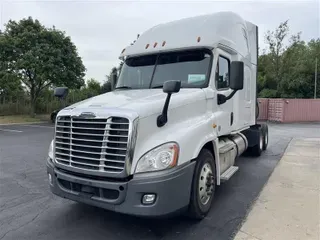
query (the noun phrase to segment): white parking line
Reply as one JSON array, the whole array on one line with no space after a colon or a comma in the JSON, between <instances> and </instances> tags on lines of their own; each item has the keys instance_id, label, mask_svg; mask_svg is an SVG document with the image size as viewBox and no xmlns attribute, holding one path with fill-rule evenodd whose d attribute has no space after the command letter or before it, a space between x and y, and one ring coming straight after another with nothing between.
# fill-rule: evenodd
<instances>
[{"instance_id":1,"label":"white parking line","mask_svg":"<svg viewBox=\"0 0 320 240\"><path fill-rule=\"evenodd\" d=\"M40 125L26 124L20 124L20 126L28 127L43 128L55 128L52 126L46 126Z\"/></svg>"},{"instance_id":2,"label":"white parking line","mask_svg":"<svg viewBox=\"0 0 320 240\"><path fill-rule=\"evenodd\" d=\"M24 123L1 123L0 126L4 126L17 125L26 124ZM27 124L39 124L39 122L30 122Z\"/></svg>"},{"instance_id":3,"label":"white parking line","mask_svg":"<svg viewBox=\"0 0 320 240\"><path fill-rule=\"evenodd\" d=\"M9 132L15 132L20 133L24 131L10 129L1 129L0 127L0 131Z\"/></svg>"}]
</instances>

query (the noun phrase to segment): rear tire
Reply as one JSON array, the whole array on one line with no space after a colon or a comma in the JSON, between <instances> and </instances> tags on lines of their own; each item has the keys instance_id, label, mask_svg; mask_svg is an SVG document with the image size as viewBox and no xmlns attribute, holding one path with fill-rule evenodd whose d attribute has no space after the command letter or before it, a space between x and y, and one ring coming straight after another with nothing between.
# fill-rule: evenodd
<instances>
[{"instance_id":1,"label":"rear tire","mask_svg":"<svg viewBox=\"0 0 320 240\"><path fill-rule=\"evenodd\" d=\"M259 140L257 144L250 149L252 151L250 151L252 155L252 156L259 157L261 154L263 150L264 138L263 133L261 128L259 128L259 138L258 138Z\"/></svg>"},{"instance_id":2,"label":"rear tire","mask_svg":"<svg viewBox=\"0 0 320 240\"><path fill-rule=\"evenodd\" d=\"M211 208L211 204L214 197L215 190L216 184L216 170L214 161L214 157L210 151L206 149L202 149L199 155L196 160L197 162L195 168L194 173L191 190L190 202L188 212L189 217L193 219L199 220L203 219L207 215Z\"/></svg>"},{"instance_id":3,"label":"rear tire","mask_svg":"<svg viewBox=\"0 0 320 240\"><path fill-rule=\"evenodd\" d=\"M266 124L262 124L261 127L262 132L263 136L263 148L262 148L264 152L267 149L269 137L268 136L268 125Z\"/></svg>"}]
</instances>

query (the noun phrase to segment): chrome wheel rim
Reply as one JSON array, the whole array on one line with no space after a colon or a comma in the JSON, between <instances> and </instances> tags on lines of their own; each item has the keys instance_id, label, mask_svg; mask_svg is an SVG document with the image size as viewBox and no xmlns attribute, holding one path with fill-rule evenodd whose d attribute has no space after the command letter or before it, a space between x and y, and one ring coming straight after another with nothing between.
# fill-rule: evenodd
<instances>
[{"instance_id":1,"label":"chrome wheel rim","mask_svg":"<svg viewBox=\"0 0 320 240\"><path fill-rule=\"evenodd\" d=\"M198 190L200 201L202 205L206 205L210 200L212 195L213 187L213 182L214 180L211 166L207 163L205 164L204 164L201 170L199 178L199 185Z\"/></svg>"},{"instance_id":2,"label":"chrome wheel rim","mask_svg":"<svg viewBox=\"0 0 320 240\"><path fill-rule=\"evenodd\" d=\"M260 138L260 142L259 143L260 149L263 149L263 141L264 139L262 135Z\"/></svg>"}]
</instances>

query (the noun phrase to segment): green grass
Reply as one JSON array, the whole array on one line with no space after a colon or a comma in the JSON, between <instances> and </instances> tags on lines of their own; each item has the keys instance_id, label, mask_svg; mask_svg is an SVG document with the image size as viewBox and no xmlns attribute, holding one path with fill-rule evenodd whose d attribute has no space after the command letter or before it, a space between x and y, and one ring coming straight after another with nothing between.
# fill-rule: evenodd
<instances>
[{"instance_id":1,"label":"green grass","mask_svg":"<svg viewBox=\"0 0 320 240\"><path fill-rule=\"evenodd\" d=\"M35 117L31 117L27 115L13 115L9 116L0 116L0 124L20 123L40 122L49 121L50 119L50 115L36 115Z\"/></svg>"}]
</instances>

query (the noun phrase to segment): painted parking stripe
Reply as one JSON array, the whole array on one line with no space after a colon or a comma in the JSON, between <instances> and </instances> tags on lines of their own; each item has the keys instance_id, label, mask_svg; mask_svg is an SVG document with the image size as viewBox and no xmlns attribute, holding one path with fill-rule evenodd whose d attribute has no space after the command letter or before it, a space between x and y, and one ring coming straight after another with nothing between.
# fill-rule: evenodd
<instances>
[{"instance_id":1,"label":"painted parking stripe","mask_svg":"<svg viewBox=\"0 0 320 240\"><path fill-rule=\"evenodd\" d=\"M20 122L16 123L0 123L0 126L4 126L17 125L25 125L26 123L27 122ZM47 122L29 122L26 124L30 125L31 124L40 124L44 123L44 124Z\"/></svg>"},{"instance_id":2,"label":"painted parking stripe","mask_svg":"<svg viewBox=\"0 0 320 240\"><path fill-rule=\"evenodd\" d=\"M22 124L19 126L28 127L43 128L54 128L54 126L47 126L39 125L27 124L29 125L25 124Z\"/></svg>"},{"instance_id":3,"label":"painted parking stripe","mask_svg":"<svg viewBox=\"0 0 320 240\"><path fill-rule=\"evenodd\" d=\"M9 132L15 132L19 133L23 132L23 131L11 129L1 129L0 127L0 131Z\"/></svg>"}]
</instances>

